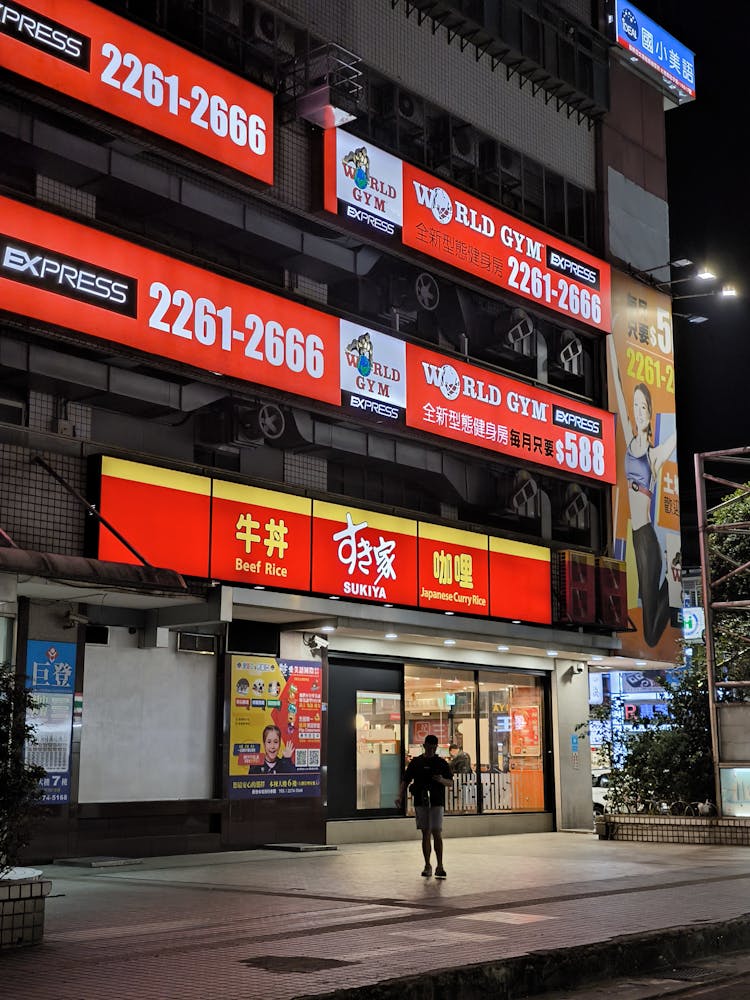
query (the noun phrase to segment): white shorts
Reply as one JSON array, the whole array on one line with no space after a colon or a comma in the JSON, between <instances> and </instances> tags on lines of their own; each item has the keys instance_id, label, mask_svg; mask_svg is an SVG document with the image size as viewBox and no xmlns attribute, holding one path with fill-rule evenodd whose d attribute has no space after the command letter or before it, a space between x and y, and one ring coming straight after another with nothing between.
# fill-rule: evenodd
<instances>
[{"instance_id":1,"label":"white shorts","mask_svg":"<svg viewBox=\"0 0 750 1000\"><path fill-rule=\"evenodd\" d=\"M441 832L443 824L444 806L415 806L415 810L416 826L419 831Z\"/></svg>"}]
</instances>

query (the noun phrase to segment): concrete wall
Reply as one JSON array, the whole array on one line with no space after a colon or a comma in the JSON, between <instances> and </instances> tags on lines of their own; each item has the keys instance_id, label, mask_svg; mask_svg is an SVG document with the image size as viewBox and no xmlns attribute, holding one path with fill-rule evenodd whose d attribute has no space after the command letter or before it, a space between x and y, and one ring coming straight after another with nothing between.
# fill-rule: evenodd
<instances>
[{"instance_id":1,"label":"concrete wall","mask_svg":"<svg viewBox=\"0 0 750 1000\"><path fill-rule=\"evenodd\" d=\"M591 755L586 725L582 731L576 729L580 724L588 722L589 708L588 671L584 664L560 658L556 660L552 691L554 732L556 740L555 751L555 775L557 826L561 829L593 829L593 812L591 782ZM573 749L577 738L578 750Z\"/></svg>"},{"instance_id":2,"label":"concrete wall","mask_svg":"<svg viewBox=\"0 0 750 1000\"><path fill-rule=\"evenodd\" d=\"M124 628L111 628L109 647L86 646L80 760L79 799L81 803L212 798L214 758L218 741L214 730L216 669L216 656L175 652L176 633L169 633L169 649L139 649L137 635Z\"/></svg>"}]
</instances>

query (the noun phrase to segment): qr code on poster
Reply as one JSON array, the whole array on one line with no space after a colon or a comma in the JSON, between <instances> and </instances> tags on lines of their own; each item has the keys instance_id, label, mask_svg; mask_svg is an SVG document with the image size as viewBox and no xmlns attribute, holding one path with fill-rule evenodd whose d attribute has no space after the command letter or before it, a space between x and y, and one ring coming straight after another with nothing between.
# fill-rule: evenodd
<instances>
[{"instance_id":1,"label":"qr code on poster","mask_svg":"<svg viewBox=\"0 0 750 1000\"><path fill-rule=\"evenodd\" d=\"M301 749L296 751L296 767L303 767L316 768L320 766L320 749Z\"/></svg>"}]
</instances>

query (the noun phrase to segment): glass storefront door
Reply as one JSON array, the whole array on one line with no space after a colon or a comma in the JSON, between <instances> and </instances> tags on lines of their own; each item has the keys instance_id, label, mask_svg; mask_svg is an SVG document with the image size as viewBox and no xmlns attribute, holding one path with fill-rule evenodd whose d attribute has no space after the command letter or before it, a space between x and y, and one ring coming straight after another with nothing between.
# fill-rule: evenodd
<instances>
[{"instance_id":1,"label":"glass storefront door","mask_svg":"<svg viewBox=\"0 0 750 1000\"><path fill-rule=\"evenodd\" d=\"M450 760L454 771L453 787L446 795L446 813L453 814L523 810L544 810L545 787L543 766L545 749L544 689L542 676L518 671L484 671L406 664L404 670L405 761L421 753L424 738L429 732L439 737L438 753Z\"/></svg>"},{"instance_id":2,"label":"glass storefront door","mask_svg":"<svg viewBox=\"0 0 750 1000\"><path fill-rule=\"evenodd\" d=\"M357 704L357 713L355 721L357 736L357 810L393 808L400 787L401 759L401 695L393 693L358 690L356 694Z\"/></svg>"}]
</instances>

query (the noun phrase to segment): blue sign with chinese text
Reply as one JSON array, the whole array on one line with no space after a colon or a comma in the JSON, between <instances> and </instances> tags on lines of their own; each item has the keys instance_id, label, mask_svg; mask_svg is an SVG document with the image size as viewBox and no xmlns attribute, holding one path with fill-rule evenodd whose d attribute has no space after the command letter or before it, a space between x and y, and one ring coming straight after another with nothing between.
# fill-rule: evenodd
<instances>
[{"instance_id":1,"label":"blue sign with chinese text","mask_svg":"<svg viewBox=\"0 0 750 1000\"><path fill-rule=\"evenodd\" d=\"M36 704L28 719L34 730L35 741L26 746L26 761L44 766L46 774L42 781L43 794L42 803L68 803L70 791L70 759L75 678L76 643L32 640L27 643L26 678Z\"/></svg>"},{"instance_id":2,"label":"blue sign with chinese text","mask_svg":"<svg viewBox=\"0 0 750 1000\"><path fill-rule=\"evenodd\" d=\"M615 16L616 38L618 44L636 56L653 69L660 73L665 80L691 98L695 98L695 54L672 36L633 5L622 0L615 0Z\"/></svg>"}]
</instances>

